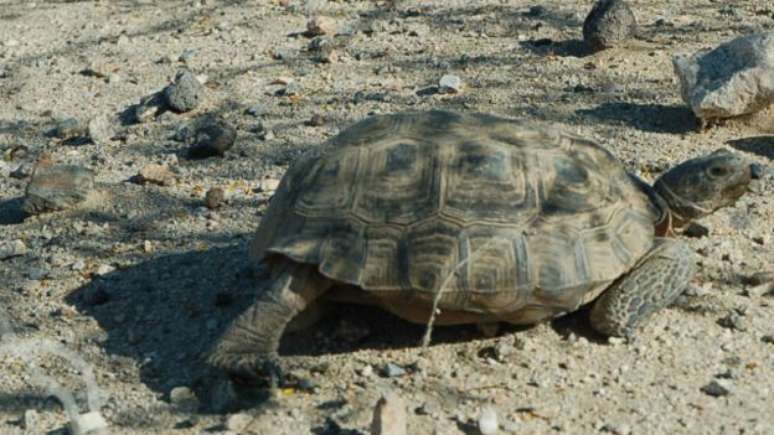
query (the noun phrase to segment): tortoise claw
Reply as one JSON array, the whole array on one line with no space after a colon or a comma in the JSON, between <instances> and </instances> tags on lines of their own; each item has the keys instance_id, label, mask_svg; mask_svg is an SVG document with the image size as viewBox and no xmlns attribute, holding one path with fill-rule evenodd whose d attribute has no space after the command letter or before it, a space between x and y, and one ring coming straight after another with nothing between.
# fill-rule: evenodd
<instances>
[{"instance_id":1,"label":"tortoise claw","mask_svg":"<svg viewBox=\"0 0 774 435\"><path fill-rule=\"evenodd\" d=\"M233 384L243 388L277 388L281 386L284 378L283 375L284 371L278 357L274 356L262 358L238 368L227 371L227 375Z\"/></svg>"}]
</instances>

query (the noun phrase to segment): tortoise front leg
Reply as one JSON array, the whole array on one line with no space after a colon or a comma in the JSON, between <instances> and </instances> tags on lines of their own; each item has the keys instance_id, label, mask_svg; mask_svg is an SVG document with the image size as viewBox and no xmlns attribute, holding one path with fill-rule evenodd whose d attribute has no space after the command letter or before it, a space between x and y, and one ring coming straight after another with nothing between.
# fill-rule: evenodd
<instances>
[{"instance_id":1,"label":"tortoise front leg","mask_svg":"<svg viewBox=\"0 0 774 435\"><path fill-rule=\"evenodd\" d=\"M314 266L302 265L288 262L284 264L277 264L273 271L270 284L258 297L255 303L232 323L218 341L208 359L209 363L224 370L229 374L244 379L254 379L268 376L270 381L276 382L281 374L282 362L277 353L280 340L285 328L292 319L326 291L330 288L330 282L319 274Z\"/></svg>"},{"instance_id":2,"label":"tortoise front leg","mask_svg":"<svg viewBox=\"0 0 774 435\"><path fill-rule=\"evenodd\" d=\"M590 318L593 328L599 332L611 336L631 337L637 326L655 312L671 304L684 290L696 271L696 266L693 251L683 242L675 239L657 238L654 246L648 254L632 271L615 283L602 294L593 305Z\"/></svg>"}]
</instances>

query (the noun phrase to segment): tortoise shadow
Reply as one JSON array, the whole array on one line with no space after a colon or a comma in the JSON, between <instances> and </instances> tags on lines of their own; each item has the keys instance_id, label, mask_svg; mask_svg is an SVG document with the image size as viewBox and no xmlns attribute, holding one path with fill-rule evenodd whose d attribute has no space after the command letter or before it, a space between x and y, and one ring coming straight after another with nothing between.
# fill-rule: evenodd
<instances>
[{"instance_id":1,"label":"tortoise shadow","mask_svg":"<svg viewBox=\"0 0 774 435\"><path fill-rule=\"evenodd\" d=\"M569 339L573 336L584 338L592 343L603 345L608 344L608 337L594 330L591 326L589 319L590 312L592 303L577 310L556 318L550 322L550 326L554 331L565 339Z\"/></svg>"},{"instance_id":2,"label":"tortoise shadow","mask_svg":"<svg viewBox=\"0 0 774 435\"><path fill-rule=\"evenodd\" d=\"M757 136L731 140L726 142L728 145L738 150L755 154L765 157L771 160L774 160L774 136L767 135L765 136Z\"/></svg>"},{"instance_id":3,"label":"tortoise shadow","mask_svg":"<svg viewBox=\"0 0 774 435\"><path fill-rule=\"evenodd\" d=\"M613 125L625 124L636 129L649 132L676 134L684 134L695 130L696 122L692 111L684 106L679 106L655 104L639 104L624 102L606 102L592 109L578 109L575 114L594 122L601 122Z\"/></svg>"},{"instance_id":4,"label":"tortoise shadow","mask_svg":"<svg viewBox=\"0 0 774 435\"><path fill-rule=\"evenodd\" d=\"M251 272L247 262L246 241L207 250L165 254L130 267L122 268L97 278L76 289L66 297L66 301L80 312L93 318L107 334L102 346L115 364L137 364L141 379L150 389L166 393L176 386L188 385L197 390L206 392L215 372L204 360L212 346L233 320L253 302L263 283ZM325 318L309 329L284 334L279 354L315 356L348 353L369 349L380 350L418 347L425 330L424 325L411 324L378 308L358 305L338 304L335 311L336 315ZM433 329L432 345L461 342L484 337L473 325L460 326L439 326ZM523 330L527 328L507 327L505 331Z\"/></svg>"},{"instance_id":5,"label":"tortoise shadow","mask_svg":"<svg viewBox=\"0 0 774 435\"><path fill-rule=\"evenodd\" d=\"M244 273L246 266L243 244L205 250L167 254L96 278L76 289L66 297L66 301L84 314L94 318L107 335L102 345L115 363L132 363L139 366L141 380L154 390L166 392L176 385L191 385L195 388L201 387L205 377L212 372L203 363L203 356L230 319L247 307L252 287Z\"/></svg>"}]
</instances>

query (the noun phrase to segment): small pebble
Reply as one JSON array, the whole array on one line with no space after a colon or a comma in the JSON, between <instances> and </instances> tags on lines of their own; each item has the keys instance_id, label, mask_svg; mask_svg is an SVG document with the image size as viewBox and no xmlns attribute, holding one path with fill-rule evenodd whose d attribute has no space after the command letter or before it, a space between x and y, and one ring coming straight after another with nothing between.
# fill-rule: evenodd
<instances>
[{"instance_id":1,"label":"small pebble","mask_svg":"<svg viewBox=\"0 0 774 435\"><path fill-rule=\"evenodd\" d=\"M382 371L382 374L387 377L397 377L402 376L406 373L405 369L393 363L387 363Z\"/></svg>"},{"instance_id":2,"label":"small pebble","mask_svg":"<svg viewBox=\"0 0 774 435\"><path fill-rule=\"evenodd\" d=\"M180 408L188 412L195 411L199 405L198 399L193 391L189 388L185 386L179 386L174 388L170 392L170 402Z\"/></svg>"},{"instance_id":3,"label":"small pebble","mask_svg":"<svg viewBox=\"0 0 774 435\"><path fill-rule=\"evenodd\" d=\"M712 287L711 283L706 283L701 286L697 286L692 284L688 284L683 292L683 296L695 297L699 297L704 296L711 293Z\"/></svg>"},{"instance_id":4,"label":"small pebble","mask_svg":"<svg viewBox=\"0 0 774 435\"><path fill-rule=\"evenodd\" d=\"M189 157L194 158L205 158L215 156L223 156L225 152L232 148L236 138L236 129L224 121L214 120L206 120L202 125L198 126L194 134L194 143L189 152Z\"/></svg>"},{"instance_id":5,"label":"small pebble","mask_svg":"<svg viewBox=\"0 0 774 435\"><path fill-rule=\"evenodd\" d=\"M701 388L701 391L710 396L714 397L718 397L727 396L731 394L733 389L733 385L731 381L726 379L716 379Z\"/></svg>"},{"instance_id":6,"label":"small pebble","mask_svg":"<svg viewBox=\"0 0 774 435\"><path fill-rule=\"evenodd\" d=\"M268 111L264 105L260 104L254 104L246 109L246 113L254 117L259 117L267 113Z\"/></svg>"},{"instance_id":7,"label":"small pebble","mask_svg":"<svg viewBox=\"0 0 774 435\"><path fill-rule=\"evenodd\" d=\"M27 162L21 164L11 171L9 175L11 178L20 179L28 178L32 173L34 168L33 163Z\"/></svg>"},{"instance_id":8,"label":"small pebble","mask_svg":"<svg viewBox=\"0 0 774 435\"><path fill-rule=\"evenodd\" d=\"M601 433L602 432L606 432L615 435L626 435L630 433L632 429L628 425L616 423L606 423L599 429Z\"/></svg>"},{"instance_id":9,"label":"small pebble","mask_svg":"<svg viewBox=\"0 0 774 435\"><path fill-rule=\"evenodd\" d=\"M215 187L208 190L205 196L205 206L209 209L215 209L220 207L224 201L225 197L225 193L223 189L219 187Z\"/></svg>"},{"instance_id":10,"label":"small pebble","mask_svg":"<svg viewBox=\"0 0 774 435\"><path fill-rule=\"evenodd\" d=\"M769 344L774 344L774 334L769 334L771 335L764 335L761 339L762 342Z\"/></svg>"},{"instance_id":11,"label":"small pebble","mask_svg":"<svg viewBox=\"0 0 774 435\"><path fill-rule=\"evenodd\" d=\"M731 329L738 331L745 331L746 329L743 316L735 311L730 311L726 316L718 320L718 324L726 328Z\"/></svg>"},{"instance_id":12,"label":"small pebble","mask_svg":"<svg viewBox=\"0 0 774 435\"><path fill-rule=\"evenodd\" d=\"M361 376L365 377L369 377L373 375L373 369L371 365L365 365L361 370L360 372Z\"/></svg>"},{"instance_id":13,"label":"small pebble","mask_svg":"<svg viewBox=\"0 0 774 435\"><path fill-rule=\"evenodd\" d=\"M205 88L197 78L189 70L180 70L177 74L173 83L165 88L164 93L167 104L174 110L178 112L187 112L197 108L204 96Z\"/></svg>"},{"instance_id":14,"label":"small pebble","mask_svg":"<svg viewBox=\"0 0 774 435\"><path fill-rule=\"evenodd\" d=\"M482 435L488 435L495 434L499 428L497 412L493 407L489 406L485 406L481 408L480 414L477 421L478 425L479 431Z\"/></svg>"},{"instance_id":15,"label":"small pebble","mask_svg":"<svg viewBox=\"0 0 774 435\"><path fill-rule=\"evenodd\" d=\"M89 121L87 129L89 137L94 144L103 145L109 143L113 136L112 126L107 116L101 115L93 118Z\"/></svg>"},{"instance_id":16,"label":"small pebble","mask_svg":"<svg viewBox=\"0 0 774 435\"><path fill-rule=\"evenodd\" d=\"M15 145L7 148L3 154L3 159L10 162L17 160L23 159L29 155L30 151L29 147L25 145Z\"/></svg>"},{"instance_id":17,"label":"small pebble","mask_svg":"<svg viewBox=\"0 0 774 435\"><path fill-rule=\"evenodd\" d=\"M767 271L763 272L758 272L750 276L748 279L749 284L755 286L774 283L774 271Z\"/></svg>"},{"instance_id":18,"label":"small pebble","mask_svg":"<svg viewBox=\"0 0 774 435\"><path fill-rule=\"evenodd\" d=\"M52 132L53 136L54 136L60 139L69 139L83 135L85 130L83 126L74 118L67 118L57 122Z\"/></svg>"},{"instance_id":19,"label":"small pebble","mask_svg":"<svg viewBox=\"0 0 774 435\"><path fill-rule=\"evenodd\" d=\"M709 234L709 230L706 226L693 222L695 223L690 223L687 227L683 232L684 235L688 237L697 238L707 237Z\"/></svg>"},{"instance_id":20,"label":"small pebble","mask_svg":"<svg viewBox=\"0 0 774 435\"><path fill-rule=\"evenodd\" d=\"M179 57L178 60L186 64L189 64L190 62L197 53L198 55L199 49L190 49L190 48L184 50Z\"/></svg>"},{"instance_id":21,"label":"small pebble","mask_svg":"<svg viewBox=\"0 0 774 435\"><path fill-rule=\"evenodd\" d=\"M107 275L115 271L115 267L111 265L105 264L99 266L95 272L96 275L101 276Z\"/></svg>"},{"instance_id":22,"label":"small pebble","mask_svg":"<svg viewBox=\"0 0 774 435\"><path fill-rule=\"evenodd\" d=\"M326 120L324 116L319 114L314 114L310 119L308 122L308 125L317 127L322 126L326 123Z\"/></svg>"},{"instance_id":23,"label":"small pebble","mask_svg":"<svg viewBox=\"0 0 774 435\"><path fill-rule=\"evenodd\" d=\"M609 344L615 346L620 345L626 343L626 339L622 337L619 337L609 336L607 340Z\"/></svg>"},{"instance_id":24,"label":"small pebble","mask_svg":"<svg viewBox=\"0 0 774 435\"><path fill-rule=\"evenodd\" d=\"M454 75L444 75L439 81L439 92L444 93L451 94L460 92L462 87L462 80L458 76Z\"/></svg>"},{"instance_id":25,"label":"small pebble","mask_svg":"<svg viewBox=\"0 0 774 435\"><path fill-rule=\"evenodd\" d=\"M291 97L296 96L300 96L303 91L302 87L299 83L295 81L291 81L280 91L281 95Z\"/></svg>"},{"instance_id":26,"label":"small pebble","mask_svg":"<svg viewBox=\"0 0 774 435\"><path fill-rule=\"evenodd\" d=\"M36 410L32 409L27 409L29 410L25 410L22 421L22 425L25 430L30 433L34 433L37 429L39 422L39 415Z\"/></svg>"},{"instance_id":27,"label":"small pebble","mask_svg":"<svg viewBox=\"0 0 774 435\"><path fill-rule=\"evenodd\" d=\"M407 406L404 400L400 396L393 392L388 392L379 399L374 409L371 427L371 435L407 435Z\"/></svg>"},{"instance_id":28,"label":"small pebble","mask_svg":"<svg viewBox=\"0 0 774 435\"><path fill-rule=\"evenodd\" d=\"M132 181L141 184L149 183L163 186L171 184L172 180L174 179L174 175L166 166L157 164L148 164L143 167L136 176L132 177Z\"/></svg>"},{"instance_id":29,"label":"small pebble","mask_svg":"<svg viewBox=\"0 0 774 435\"><path fill-rule=\"evenodd\" d=\"M506 340L500 340L494 347L494 356L497 360L501 362L505 362L508 358L516 352L516 348L510 343Z\"/></svg>"},{"instance_id":30,"label":"small pebble","mask_svg":"<svg viewBox=\"0 0 774 435\"><path fill-rule=\"evenodd\" d=\"M12 241L5 241L7 240L0 241L0 260L5 260L14 257L18 256L25 255L29 250L22 240L17 239Z\"/></svg>"},{"instance_id":31,"label":"small pebble","mask_svg":"<svg viewBox=\"0 0 774 435\"><path fill-rule=\"evenodd\" d=\"M284 60L286 61L294 58L297 56L297 52L293 50L289 49L281 48L276 48L273 53L273 58L277 60Z\"/></svg>"},{"instance_id":32,"label":"small pebble","mask_svg":"<svg viewBox=\"0 0 774 435\"><path fill-rule=\"evenodd\" d=\"M332 18L323 16L315 16L310 19L307 23L307 34L310 36L331 35L336 33L336 22Z\"/></svg>"},{"instance_id":33,"label":"small pebble","mask_svg":"<svg viewBox=\"0 0 774 435\"><path fill-rule=\"evenodd\" d=\"M338 61L338 54L335 49L333 42L329 37L318 36L311 40L309 46L309 51L314 54L314 59L319 62L326 63L333 63Z\"/></svg>"},{"instance_id":34,"label":"small pebble","mask_svg":"<svg viewBox=\"0 0 774 435\"><path fill-rule=\"evenodd\" d=\"M440 415L442 411L438 404L431 402L425 402L420 406L415 409L415 413L418 415L427 415L432 417Z\"/></svg>"},{"instance_id":35,"label":"small pebble","mask_svg":"<svg viewBox=\"0 0 774 435\"><path fill-rule=\"evenodd\" d=\"M235 432L239 434L244 432L248 426L253 420L253 418L251 415L244 413L236 413L228 416L226 421L226 425L227 429Z\"/></svg>"},{"instance_id":36,"label":"small pebble","mask_svg":"<svg viewBox=\"0 0 774 435\"><path fill-rule=\"evenodd\" d=\"M103 416L99 412L94 411L83 414L81 414L71 420L69 426L71 435L95 435L107 433L108 426Z\"/></svg>"}]
</instances>

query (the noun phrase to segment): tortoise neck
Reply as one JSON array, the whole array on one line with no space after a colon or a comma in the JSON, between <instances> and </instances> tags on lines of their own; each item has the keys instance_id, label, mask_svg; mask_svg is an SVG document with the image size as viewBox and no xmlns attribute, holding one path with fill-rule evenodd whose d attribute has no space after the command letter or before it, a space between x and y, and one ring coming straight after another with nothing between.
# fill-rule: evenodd
<instances>
[{"instance_id":1,"label":"tortoise neck","mask_svg":"<svg viewBox=\"0 0 774 435\"><path fill-rule=\"evenodd\" d=\"M672 237L676 235L676 230L685 226L690 222L690 219L685 217L680 211L680 208L672 206L672 202L662 196L662 190L655 187L650 189L651 200L660 211L660 216L655 222L655 230L656 236L663 237ZM671 191L666 192L671 194Z\"/></svg>"},{"instance_id":2,"label":"tortoise neck","mask_svg":"<svg viewBox=\"0 0 774 435\"><path fill-rule=\"evenodd\" d=\"M633 174L630 174L631 179L648 198L651 205L654 227L656 236L669 236L674 235L673 229L678 220L670 208L668 203L657 191L653 186Z\"/></svg>"}]
</instances>

